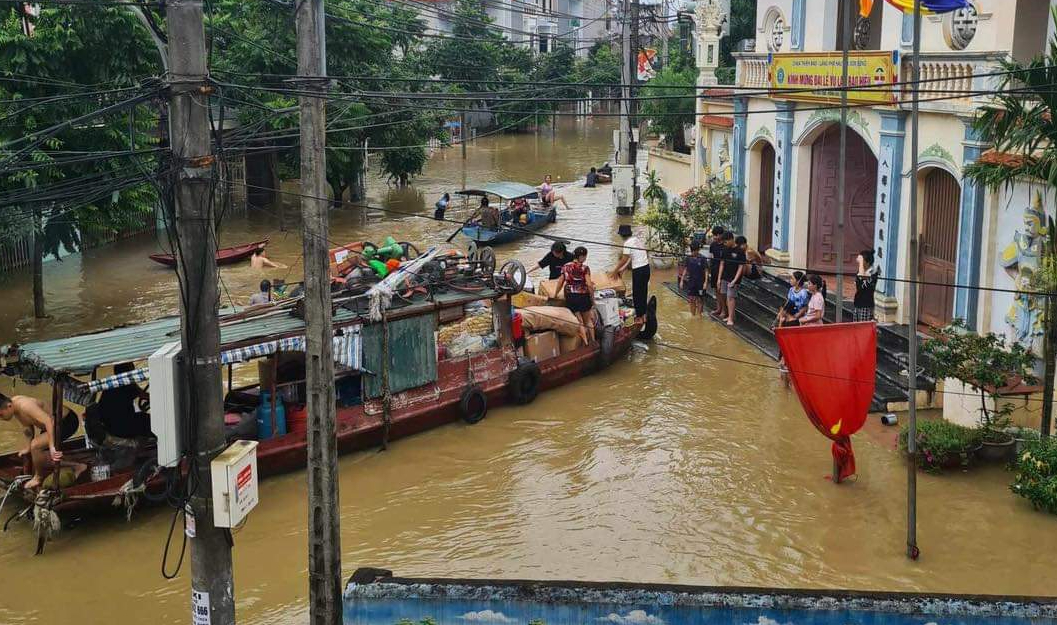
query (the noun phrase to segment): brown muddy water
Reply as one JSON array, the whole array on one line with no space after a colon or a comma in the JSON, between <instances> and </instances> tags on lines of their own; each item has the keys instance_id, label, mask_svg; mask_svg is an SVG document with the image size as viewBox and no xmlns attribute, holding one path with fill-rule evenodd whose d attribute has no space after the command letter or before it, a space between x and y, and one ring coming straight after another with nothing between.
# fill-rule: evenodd
<instances>
[{"instance_id":1,"label":"brown muddy water","mask_svg":"<svg viewBox=\"0 0 1057 625\"><path fill-rule=\"evenodd\" d=\"M397 442L385 453L361 453L341 459L342 555L346 575L359 566L385 566L403 575L559 579L1056 595L1057 519L1035 512L1007 490L1011 475L998 468L919 478L921 561L905 559L905 467L894 447L895 432L872 420L855 441L860 475L855 482L836 487L825 478L830 469L829 442L811 428L796 399L772 370L731 363L653 345L598 375L543 395L529 406L497 409L477 426L453 425ZM172 512L157 508L139 510L128 524L120 517L82 522L51 543L44 557L33 557L34 540L24 524L0 536L0 623L188 623L189 570L166 582L159 569ZM46 266L50 321L32 321L29 275L0 276L0 343L72 334L176 311L174 276L145 259L158 245L148 238L114 245ZM242 623L293 624L307 621L306 493L304 472L264 481L259 506L235 537L234 561L238 616ZM388 191L380 180L371 189L371 203L428 216L441 192L498 178L536 183L546 172L567 182L608 157L612 127L606 122L568 123L554 142L545 134L481 139L463 162L457 149L436 154L412 190ZM682 302L662 288L660 274L653 281L660 303L660 336L665 342L764 364L765 359L718 324L689 317ZM356 208L332 214L334 240L379 239L390 233L417 242L444 239L452 228L426 219L369 217ZM615 218L606 194L576 191L552 232L593 241L614 241ZM299 279L300 240L296 226L280 234L273 213L254 211L227 224L221 236L226 244L271 236L270 257L293 267L288 277ZM237 266L221 274L233 299L245 301L263 275ZM510 251L528 260L542 254L549 242L532 238ZM589 265L606 268L615 258L614 249L590 244ZM0 448L12 448L19 440L13 426L0 423Z\"/></svg>"}]
</instances>

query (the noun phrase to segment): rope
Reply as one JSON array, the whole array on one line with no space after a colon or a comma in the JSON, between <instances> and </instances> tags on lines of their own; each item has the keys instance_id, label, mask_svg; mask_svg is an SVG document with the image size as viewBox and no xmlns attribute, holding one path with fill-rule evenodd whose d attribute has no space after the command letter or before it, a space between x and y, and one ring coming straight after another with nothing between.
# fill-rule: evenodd
<instances>
[{"instance_id":1,"label":"rope","mask_svg":"<svg viewBox=\"0 0 1057 625\"><path fill-rule=\"evenodd\" d=\"M32 476L28 475L17 475L7 489L2 499L0 499L0 516L6 503L6 502L10 495L24 483L30 480Z\"/></svg>"},{"instance_id":2,"label":"rope","mask_svg":"<svg viewBox=\"0 0 1057 625\"><path fill-rule=\"evenodd\" d=\"M51 507L55 501L52 491L42 489L38 494L34 502L32 510L33 522L33 528L38 538L36 555L43 555L45 543L57 536L61 529L61 520Z\"/></svg>"},{"instance_id":3,"label":"rope","mask_svg":"<svg viewBox=\"0 0 1057 625\"><path fill-rule=\"evenodd\" d=\"M383 423L382 450L387 450L391 425L391 414L392 396L389 381L389 333L388 314L383 313L381 317L382 323L382 364L381 369L383 397Z\"/></svg>"}]
</instances>

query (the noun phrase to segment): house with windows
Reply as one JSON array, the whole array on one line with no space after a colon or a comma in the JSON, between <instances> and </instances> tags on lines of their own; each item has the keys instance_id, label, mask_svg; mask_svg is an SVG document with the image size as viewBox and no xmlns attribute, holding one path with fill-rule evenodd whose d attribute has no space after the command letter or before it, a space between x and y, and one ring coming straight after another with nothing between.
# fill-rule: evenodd
<instances>
[{"instance_id":1,"label":"house with windows","mask_svg":"<svg viewBox=\"0 0 1057 625\"><path fill-rule=\"evenodd\" d=\"M978 109L988 103L987 90L996 87L1002 59L1028 60L1043 53L1052 31L1049 0L971 0L971 7L944 15L925 15L922 21L920 85L909 85L913 20L886 2L875 0L869 18L859 16L859 2L832 0L758 0L755 43L749 51L737 54L732 177L744 209L742 228L752 242L776 263L825 271L853 270L858 251L873 248L885 275L905 278L912 261L920 267L919 318L927 326L943 326L957 316L978 331L993 331L1018 341L1036 341L1042 332L1036 309L1008 293L981 291L977 287L1012 288L1024 280L1021 263L1025 263L1043 214L1052 214L1053 194L1034 195L1039 186L1028 181L1013 188L993 191L962 177L963 167L990 153L971 125ZM846 203L838 206L839 128L839 94L823 90L839 81L843 11L853 11L850 83L864 85L893 84L897 86L851 92L846 151ZM907 283L884 281L878 292L878 314L884 320L905 323L909 317ZM920 258L909 259L908 209L911 175L918 178ZM919 169L911 172L910 98L916 88L920 99ZM840 210L844 213L844 256L836 256L836 227Z\"/></svg>"}]
</instances>

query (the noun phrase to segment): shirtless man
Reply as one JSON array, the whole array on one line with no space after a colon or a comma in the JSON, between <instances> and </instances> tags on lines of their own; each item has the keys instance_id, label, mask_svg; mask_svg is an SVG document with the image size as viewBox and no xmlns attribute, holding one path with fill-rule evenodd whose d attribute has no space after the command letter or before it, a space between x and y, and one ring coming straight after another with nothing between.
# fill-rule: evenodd
<instances>
[{"instance_id":1,"label":"shirtless man","mask_svg":"<svg viewBox=\"0 0 1057 625\"><path fill-rule=\"evenodd\" d=\"M288 267L282 263L278 263L269 259L265 256L263 247L261 247L256 249L251 257L251 268L259 270L266 268L284 269Z\"/></svg>"},{"instance_id":2,"label":"shirtless man","mask_svg":"<svg viewBox=\"0 0 1057 625\"><path fill-rule=\"evenodd\" d=\"M9 421L13 418L21 424L27 443L26 447L18 452L20 457L31 456L33 468L33 478L23 486L27 489L37 488L42 482L45 470L50 462L58 463L64 455L56 449L56 443L74 433L78 425L76 417L73 418L72 431L65 431L72 428L64 421L60 432L55 432L52 416L45 410L43 402L30 397L18 395L9 398L0 393L0 420Z\"/></svg>"}]
</instances>

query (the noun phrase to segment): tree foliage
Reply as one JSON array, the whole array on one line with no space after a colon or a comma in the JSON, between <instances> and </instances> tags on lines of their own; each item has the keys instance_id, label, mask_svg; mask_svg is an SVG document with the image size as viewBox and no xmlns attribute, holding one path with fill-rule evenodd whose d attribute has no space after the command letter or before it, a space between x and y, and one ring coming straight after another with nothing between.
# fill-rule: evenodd
<instances>
[{"instance_id":1,"label":"tree foliage","mask_svg":"<svg viewBox=\"0 0 1057 625\"><path fill-rule=\"evenodd\" d=\"M661 70L638 94L643 98L640 104L640 111L650 122L652 128L663 135L665 143L669 149L682 152L687 151L683 128L694 123L695 104L694 100L696 72L693 68L680 68L676 66L671 66Z\"/></svg>"}]
</instances>

